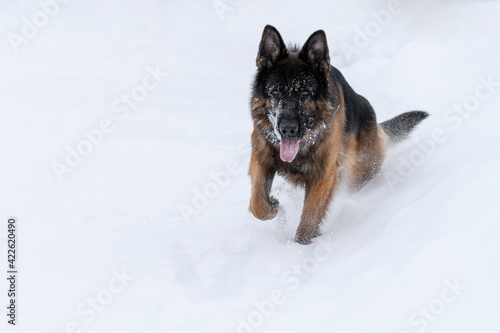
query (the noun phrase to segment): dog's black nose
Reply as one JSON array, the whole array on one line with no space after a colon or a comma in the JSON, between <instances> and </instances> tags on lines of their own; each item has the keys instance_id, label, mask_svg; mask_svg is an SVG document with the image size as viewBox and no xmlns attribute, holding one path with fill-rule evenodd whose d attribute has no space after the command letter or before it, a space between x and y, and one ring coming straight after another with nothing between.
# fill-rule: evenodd
<instances>
[{"instance_id":1,"label":"dog's black nose","mask_svg":"<svg viewBox=\"0 0 500 333\"><path fill-rule=\"evenodd\" d=\"M278 128L279 126L279 131L283 139L284 138L293 138L297 136L298 135L299 125L298 121L294 119L290 119L284 118L280 121Z\"/></svg>"}]
</instances>

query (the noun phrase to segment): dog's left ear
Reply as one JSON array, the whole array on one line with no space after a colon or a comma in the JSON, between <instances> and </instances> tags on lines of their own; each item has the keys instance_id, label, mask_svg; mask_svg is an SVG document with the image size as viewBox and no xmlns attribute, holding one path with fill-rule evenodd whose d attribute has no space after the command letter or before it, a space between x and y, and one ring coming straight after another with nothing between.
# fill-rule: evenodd
<instances>
[{"instance_id":1,"label":"dog's left ear","mask_svg":"<svg viewBox=\"0 0 500 333\"><path fill-rule=\"evenodd\" d=\"M311 35L306 42L302 48L299 54L299 58L313 65L317 69L324 71L325 73L329 71L330 67L329 51L325 32L322 30L318 30Z\"/></svg>"}]
</instances>

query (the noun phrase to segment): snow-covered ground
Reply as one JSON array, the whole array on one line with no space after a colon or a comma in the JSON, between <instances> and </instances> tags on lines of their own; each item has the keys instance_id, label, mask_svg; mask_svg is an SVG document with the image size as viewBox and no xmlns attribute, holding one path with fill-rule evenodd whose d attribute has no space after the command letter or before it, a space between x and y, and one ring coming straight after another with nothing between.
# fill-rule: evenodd
<instances>
[{"instance_id":1,"label":"snow-covered ground","mask_svg":"<svg viewBox=\"0 0 500 333\"><path fill-rule=\"evenodd\" d=\"M331 1L202 0L198 1L50 1L3 0L0 4L0 232L2 271L6 271L7 216L18 218L18 289L16 327L7 324L7 307L2 306L0 332L218 332L384 332L499 332L500 290L500 130L499 1L400 1L398 5L389 0ZM381 122L407 110L422 109L431 114L407 142L391 150L379 178L358 194L337 193L322 233L309 247L291 243L302 207L303 192L278 179L273 190L282 207L274 221L258 222L248 211L250 187L247 171L252 124L249 113L249 93L260 35L266 23L276 26L285 40L301 43L318 28L327 31L332 63L339 68L356 91L371 100ZM0 304L7 304L7 280L1 277Z\"/></svg>"}]
</instances>

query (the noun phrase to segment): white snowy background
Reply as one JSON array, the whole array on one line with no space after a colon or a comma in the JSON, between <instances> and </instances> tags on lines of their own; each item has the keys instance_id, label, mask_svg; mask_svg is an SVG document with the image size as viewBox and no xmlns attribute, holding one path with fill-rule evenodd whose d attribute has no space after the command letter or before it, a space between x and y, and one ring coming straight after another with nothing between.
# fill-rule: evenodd
<instances>
[{"instance_id":1,"label":"white snowy background","mask_svg":"<svg viewBox=\"0 0 500 333\"><path fill-rule=\"evenodd\" d=\"M1 268L6 271L7 216L18 217L18 314L16 326L7 325L7 282L2 272L0 287L0 332L205 332L371 332L500 332L500 192L500 30L498 1L402 1L395 8L390 0L310 1L220 0L181 1L29 1L1 0L0 7L0 220ZM389 152L381 174L360 194L337 193L322 233L309 247L292 243L302 206L303 192L277 178L273 191L282 206L274 221L257 221L248 211L250 185L247 172L252 124L249 112L250 89L260 37L265 24L273 24L287 41L302 43L317 29L324 29L328 37L331 60L357 92L369 98L381 122L407 110L421 109L431 113L407 142ZM79 148L86 156L72 158L73 167L67 167L68 153ZM128 107L121 100L133 92L138 99ZM95 131L104 120L108 130L101 138ZM83 132L96 134L90 146ZM59 177L53 166L67 165ZM161 71L156 82L149 76L152 71ZM143 89L144 79L151 89Z\"/></svg>"}]
</instances>

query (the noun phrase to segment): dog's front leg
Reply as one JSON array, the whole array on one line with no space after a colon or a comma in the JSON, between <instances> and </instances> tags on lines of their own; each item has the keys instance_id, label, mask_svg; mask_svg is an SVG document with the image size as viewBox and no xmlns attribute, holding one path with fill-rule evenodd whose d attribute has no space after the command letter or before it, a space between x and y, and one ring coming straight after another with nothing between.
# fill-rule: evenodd
<instances>
[{"instance_id":1,"label":"dog's front leg","mask_svg":"<svg viewBox=\"0 0 500 333\"><path fill-rule=\"evenodd\" d=\"M319 227L326 214L327 209L333 195L334 191L338 184L337 173L334 172L319 180L315 180L308 183L306 185L305 201L300 223L295 237L295 241L301 244L310 244L312 238L320 235Z\"/></svg>"},{"instance_id":2,"label":"dog's front leg","mask_svg":"<svg viewBox=\"0 0 500 333\"><path fill-rule=\"evenodd\" d=\"M252 154L249 172L252 184L252 192L249 209L255 217L261 220L269 220L274 218L277 214L278 201L270 196L270 192L275 172L273 168L262 165L257 159L254 152Z\"/></svg>"}]
</instances>

